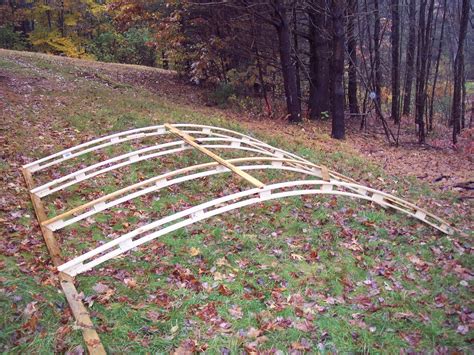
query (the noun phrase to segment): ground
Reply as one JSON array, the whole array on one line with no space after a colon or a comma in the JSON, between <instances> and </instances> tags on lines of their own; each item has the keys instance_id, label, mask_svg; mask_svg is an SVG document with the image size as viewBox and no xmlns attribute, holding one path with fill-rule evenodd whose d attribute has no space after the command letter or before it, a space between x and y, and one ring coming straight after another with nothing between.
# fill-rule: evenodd
<instances>
[{"instance_id":1,"label":"ground","mask_svg":"<svg viewBox=\"0 0 474 355\"><path fill-rule=\"evenodd\" d=\"M401 214L347 198L315 198L281 200L227 214L160 239L96 270L77 277L77 286L108 352L165 352L187 350L227 353L263 351L303 352L310 350L346 352L389 351L472 351L473 332L472 292L473 264L471 238L458 234L450 238ZM1 176L0 215L2 239L0 262L0 344L2 352L83 352L81 333L74 323L63 295L59 292L57 274L49 259L19 169L23 164L65 148L110 132L165 122L192 122L229 127L249 134L323 164L369 186L399 195L439 215L472 237L472 199L467 190L454 187L473 178L468 136L455 149L434 139L422 149L408 142L397 148L388 146L378 134L350 130L346 142L330 140L328 123L291 126L281 121L255 120L233 111L206 106L206 91L189 86L173 73L144 67L100 63L43 55L0 50ZM59 234L64 254L68 255L134 228L139 223L154 219L171 208L180 208L228 189L239 189L239 180L219 178L169 189L158 196L152 195ZM105 192L156 173L156 165L150 163L105 177L97 183ZM50 215L93 196L89 186L84 185L47 201ZM186 155L175 161L159 161L163 164L182 165L195 156Z\"/></svg>"}]
</instances>

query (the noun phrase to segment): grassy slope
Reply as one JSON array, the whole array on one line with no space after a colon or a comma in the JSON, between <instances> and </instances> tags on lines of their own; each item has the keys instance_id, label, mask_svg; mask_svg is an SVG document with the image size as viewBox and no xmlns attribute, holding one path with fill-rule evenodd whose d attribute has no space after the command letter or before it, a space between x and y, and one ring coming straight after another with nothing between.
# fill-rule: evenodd
<instances>
[{"instance_id":1,"label":"grassy slope","mask_svg":"<svg viewBox=\"0 0 474 355\"><path fill-rule=\"evenodd\" d=\"M96 271L78 277L78 289L83 292L106 348L112 352L164 352L186 346L215 353L225 348L234 351L255 349L365 351L370 350L395 352L401 347L421 350L447 347L468 351L473 334L466 331L472 305L471 279L472 261L470 245L466 240L446 237L402 215L344 198L288 199L254 207L213 219L192 228L174 233ZM426 185L402 176L386 176L380 167L365 160L344 143L320 151L303 137L277 138L272 131L237 123L222 112L198 106L189 93L182 97L183 85L173 83L170 75L147 69L89 63L59 58L2 51L0 55L0 72L5 100L2 109L5 156L2 160L2 232L4 242L0 264L1 343L4 350L45 352L70 350L81 345L80 333L72 322L66 303L57 290L57 278L53 275L18 169L25 162L51 153L71 144L110 132L169 121L207 123L252 133L267 141L303 155L315 162L322 162L354 178L402 195L431 209L457 224L472 225L472 215L452 194L435 192ZM238 187L236 181L222 177L205 184L189 184L136 202L131 209L116 209L109 216L99 215L94 226L89 223L69 229L63 237L65 254L89 246L92 240L103 240L103 235L122 233L150 216L156 218L163 210L194 202L196 197L208 198L215 192ZM104 179L104 191L123 180L134 181L156 173L155 165L143 165ZM66 195L72 205L90 197L92 187L73 190L79 198ZM195 157L186 155L174 163L183 164ZM61 208L62 201L55 200L50 212ZM329 139L322 135L317 137L327 148ZM152 90L146 83L154 82L158 89Z\"/></svg>"}]
</instances>

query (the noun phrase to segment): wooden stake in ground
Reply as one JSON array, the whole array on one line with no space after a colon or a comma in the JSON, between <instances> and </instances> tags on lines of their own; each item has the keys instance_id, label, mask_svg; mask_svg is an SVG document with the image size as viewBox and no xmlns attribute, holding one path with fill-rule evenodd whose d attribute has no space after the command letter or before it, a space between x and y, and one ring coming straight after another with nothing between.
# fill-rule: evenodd
<instances>
[{"instance_id":1,"label":"wooden stake in ground","mask_svg":"<svg viewBox=\"0 0 474 355\"><path fill-rule=\"evenodd\" d=\"M77 325L81 327L84 341L89 353L95 355L99 355L106 354L105 350L90 318L88 311L83 304L74 284L74 279L70 276L60 271L59 276L61 287L70 307ZM41 224L47 219L43 204L40 198L30 192L30 197L47 247L54 265L57 267L64 263L62 259L59 247L52 231ZM33 179L30 172L26 169L22 169L22 173L29 191L34 187Z\"/></svg>"}]
</instances>

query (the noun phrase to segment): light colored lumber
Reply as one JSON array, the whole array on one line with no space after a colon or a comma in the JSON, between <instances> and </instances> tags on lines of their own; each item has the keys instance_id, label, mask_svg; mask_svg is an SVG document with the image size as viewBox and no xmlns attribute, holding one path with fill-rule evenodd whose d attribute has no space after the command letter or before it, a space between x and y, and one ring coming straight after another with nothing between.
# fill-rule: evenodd
<instances>
[{"instance_id":1,"label":"light colored lumber","mask_svg":"<svg viewBox=\"0 0 474 355\"><path fill-rule=\"evenodd\" d=\"M207 155L216 161L220 164L228 168L233 172L249 182L250 183L255 186L261 188L265 187L265 184L260 181L249 174L243 171L234 165L230 163L211 151L197 143L195 138L184 132L178 129L167 123L163 125L171 132L180 137L190 145L203 153Z\"/></svg>"},{"instance_id":2,"label":"light colored lumber","mask_svg":"<svg viewBox=\"0 0 474 355\"><path fill-rule=\"evenodd\" d=\"M53 217L42 222L42 225L46 226L50 224L90 208L102 202L106 201L130 191L153 183L162 180L170 178L174 176L205 168L212 168L220 164L217 162L212 162L192 166L180 169L160 175L154 177L123 188L98 198ZM288 165L292 165L292 163L298 163L301 169L301 165L307 166L307 169L315 167L320 169L320 167L311 163L302 163L295 160L282 158L260 157L250 157L248 158L236 158L227 160L230 164L237 163L242 163L259 161L264 162L268 162L266 161L287 163Z\"/></svg>"},{"instance_id":3,"label":"light colored lumber","mask_svg":"<svg viewBox=\"0 0 474 355\"><path fill-rule=\"evenodd\" d=\"M42 198L84 181L88 180L99 175L145 160L161 157L194 148L186 144L182 139L174 142L148 147L105 160L68 174L39 186L35 187L31 192ZM258 147L252 148L257 145L251 145L246 143L249 147L240 146L236 147L231 144L207 144L202 146L206 148L219 149L235 149L247 152L252 152L269 156L274 155L270 152ZM235 139L225 138L211 138L211 140L227 142L236 142L243 143ZM166 150L159 150L164 147L173 148ZM206 139L198 139L202 142Z\"/></svg>"},{"instance_id":4,"label":"light colored lumber","mask_svg":"<svg viewBox=\"0 0 474 355\"><path fill-rule=\"evenodd\" d=\"M59 277L61 287L70 307L77 325L81 327L84 341L88 350L89 354L96 355L101 355L106 354L105 349L97 333L87 310L83 304L75 287L73 278L66 273L60 272ZM41 224L47 217L41 199L34 194L30 193L31 200L48 250L50 254L53 264L57 267L64 263L61 257L60 249L52 231ZM33 179L30 172L23 167L22 171L26 184L29 190L34 186Z\"/></svg>"},{"instance_id":5,"label":"light colored lumber","mask_svg":"<svg viewBox=\"0 0 474 355\"><path fill-rule=\"evenodd\" d=\"M270 200L293 196L327 194L338 196L345 196L370 201L374 201L369 193L363 195L345 190L350 187L355 188L364 188L353 184L335 181L327 182L320 180L299 180L267 185L264 189L254 188L218 198L186 209L140 227L100 246L61 265L58 269L73 276L89 270L96 266L125 253L130 250L169 233L211 217L225 213L235 209ZM451 231L443 231L444 226L439 226L423 219L423 222L446 233ZM409 212L397 206L389 206L416 218L415 213ZM376 193L373 189L367 188L367 192ZM388 195L383 192L379 192L382 197ZM289 192L288 188L297 188ZM383 201L383 205L389 204Z\"/></svg>"},{"instance_id":6,"label":"light colored lumber","mask_svg":"<svg viewBox=\"0 0 474 355\"><path fill-rule=\"evenodd\" d=\"M157 176L151 178L137 183L103 196L56 216L42 222L42 226L48 226L55 222L66 218L70 216L88 209L131 191L148 185L155 184L160 181L165 181L172 177L201 169L211 169L218 165L216 161L183 168ZM364 195L371 191L376 193L383 194L386 202L390 202L390 207L396 206L405 212L412 212L421 211L435 220L441 225L444 224L449 226L449 223L409 202L396 197L392 195L385 194L380 191L375 190L343 181L340 183L346 183L346 187L360 194ZM304 172L310 174L306 169L316 168L320 171L323 167L310 163L302 163L294 160L282 158L258 157L252 157L248 158L242 158L230 159L227 161L233 164L258 161L265 162L281 162L294 167L296 162L298 166L305 165ZM416 217L426 223L426 218L420 218ZM444 228L437 228L444 232Z\"/></svg>"},{"instance_id":7,"label":"light colored lumber","mask_svg":"<svg viewBox=\"0 0 474 355\"><path fill-rule=\"evenodd\" d=\"M321 166L321 171L322 179L325 181L330 181L330 176L328 168L325 166Z\"/></svg>"},{"instance_id":8,"label":"light colored lumber","mask_svg":"<svg viewBox=\"0 0 474 355\"><path fill-rule=\"evenodd\" d=\"M190 169L186 168L168 174L166 178L162 176L156 177L143 182L148 186L137 191L115 199L107 203L96 200L89 202L89 211L78 215L70 219L65 219L72 214L78 213L85 209L84 205L78 207L74 210L68 211L42 223L52 230L57 230L99 213L111 208L117 205L131 200L149 193L155 192L172 185L194 180L229 171L227 168L223 169L216 169L215 166L222 166L216 162L207 164L213 164L209 169L203 172L187 175L173 179L168 179L175 175L181 175L185 169L191 171ZM316 172L312 172L305 169L298 168L290 165L286 166L282 165L275 165L272 163L282 163L273 160L271 165L255 165L239 166L239 168L245 171L250 170L255 170L276 169L282 171L291 171L315 177L320 177ZM106 196L101 197L105 198Z\"/></svg>"}]
</instances>

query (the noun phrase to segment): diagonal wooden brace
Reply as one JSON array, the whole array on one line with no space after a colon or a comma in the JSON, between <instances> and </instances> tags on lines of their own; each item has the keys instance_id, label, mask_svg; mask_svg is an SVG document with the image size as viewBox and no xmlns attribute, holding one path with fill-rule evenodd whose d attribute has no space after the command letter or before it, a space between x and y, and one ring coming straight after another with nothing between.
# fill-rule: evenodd
<instances>
[{"instance_id":1,"label":"diagonal wooden brace","mask_svg":"<svg viewBox=\"0 0 474 355\"><path fill-rule=\"evenodd\" d=\"M259 188L265 187L265 184L249 174L234 165L230 163L211 151L197 143L195 138L173 126L167 123L163 125L169 130L169 131L183 139L187 143L203 153L207 155L216 161L220 164L226 167L253 185Z\"/></svg>"}]
</instances>

